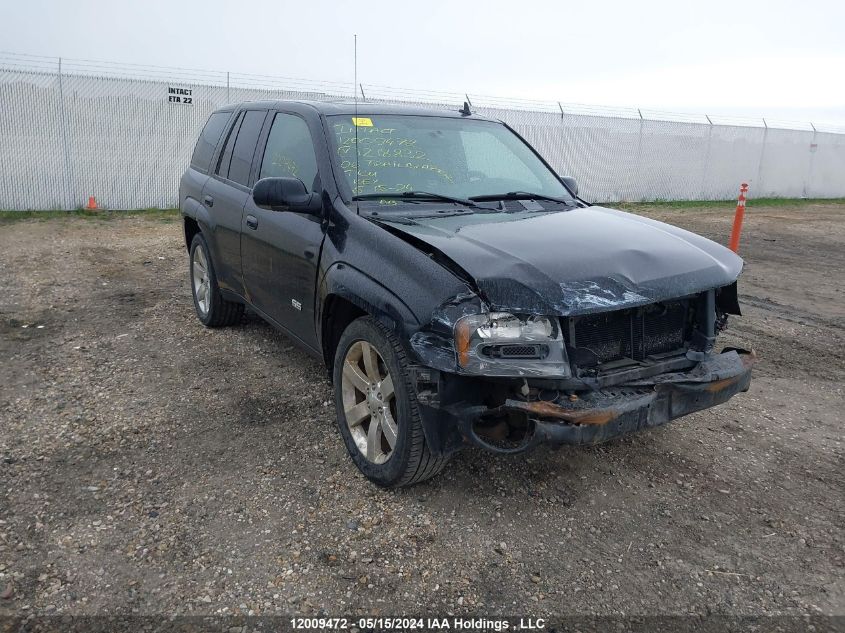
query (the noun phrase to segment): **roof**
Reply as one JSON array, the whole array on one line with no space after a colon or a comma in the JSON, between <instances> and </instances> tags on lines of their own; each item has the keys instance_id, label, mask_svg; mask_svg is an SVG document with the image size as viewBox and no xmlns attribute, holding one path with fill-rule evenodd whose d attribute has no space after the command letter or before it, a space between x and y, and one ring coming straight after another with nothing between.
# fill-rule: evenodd
<instances>
[{"instance_id":1,"label":"roof","mask_svg":"<svg viewBox=\"0 0 845 633\"><path fill-rule=\"evenodd\" d=\"M459 112L461 103L451 108L427 107L360 101L356 104L351 101L278 100L266 100L237 103L228 105L219 109L224 110L245 107L278 108L289 107L293 105L310 107L324 115L383 115L387 114L457 118L467 118L485 120L492 120L474 113L468 117Z\"/></svg>"}]
</instances>

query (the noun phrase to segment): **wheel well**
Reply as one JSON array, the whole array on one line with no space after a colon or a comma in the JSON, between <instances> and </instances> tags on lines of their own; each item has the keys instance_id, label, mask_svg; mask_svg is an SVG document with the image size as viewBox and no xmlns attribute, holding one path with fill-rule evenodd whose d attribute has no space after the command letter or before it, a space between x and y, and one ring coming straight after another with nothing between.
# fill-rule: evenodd
<instances>
[{"instance_id":1,"label":"wheel well","mask_svg":"<svg viewBox=\"0 0 845 633\"><path fill-rule=\"evenodd\" d=\"M188 217L184 217L184 230L186 245L187 249L190 250L191 244L194 237L198 233L200 233L200 228L198 224L195 219Z\"/></svg>"},{"instance_id":2,"label":"wheel well","mask_svg":"<svg viewBox=\"0 0 845 633\"><path fill-rule=\"evenodd\" d=\"M322 320L322 343L324 360L331 378L335 351L341 336L350 323L359 318L368 315L365 311L348 300L332 294L327 298Z\"/></svg>"}]
</instances>

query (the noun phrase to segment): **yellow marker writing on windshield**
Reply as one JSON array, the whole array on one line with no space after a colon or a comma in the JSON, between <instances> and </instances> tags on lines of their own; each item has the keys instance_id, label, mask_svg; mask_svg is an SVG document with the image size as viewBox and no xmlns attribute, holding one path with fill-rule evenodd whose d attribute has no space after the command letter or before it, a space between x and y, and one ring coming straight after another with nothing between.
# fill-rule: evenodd
<instances>
[{"instance_id":1,"label":"yellow marker writing on windshield","mask_svg":"<svg viewBox=\"0 0 845 633\"><path fill-rule=\"evenodd\" d=\"M373 123L371 119L366 117L352 117L353 125L361 127L373 127Z\"/></svg>"}]
</instances>

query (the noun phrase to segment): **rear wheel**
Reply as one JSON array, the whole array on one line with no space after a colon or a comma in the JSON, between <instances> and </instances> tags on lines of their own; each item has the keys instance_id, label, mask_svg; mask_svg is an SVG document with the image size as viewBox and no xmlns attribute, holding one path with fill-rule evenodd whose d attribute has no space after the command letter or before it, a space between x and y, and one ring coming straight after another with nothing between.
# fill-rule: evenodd
<instances>
[{"instance_id":1,"label":"rear wheel","mask_svg":"<svg viewBox=\"0 0 845 633\"><path fill-rule=\"evenodd\" d=\"M240 322L244 309L243 304L225 300L221 295L208 247L201 233L197 233L193 238L190 250L190 276L193 299L198 318L205 325L209 327L220 327L232 325Z\"/></svg>"},{"instance_id":2,"label":"rear wheel","mask_svg":"<svg viewBox=\"0 0 845 633\"><path fill-rule=\"evenodd\" d=\"M392 488L411 485L425 480L439 473L447 462L447 458L433 456L427 447L415 394L408 378L408 364L404 351L395 336L388 330L368 317L363 317L351 323L341 337L335 353L333 376L338 425L350 455L362 473L379 486Z\"/></svg>"}]
</instances>

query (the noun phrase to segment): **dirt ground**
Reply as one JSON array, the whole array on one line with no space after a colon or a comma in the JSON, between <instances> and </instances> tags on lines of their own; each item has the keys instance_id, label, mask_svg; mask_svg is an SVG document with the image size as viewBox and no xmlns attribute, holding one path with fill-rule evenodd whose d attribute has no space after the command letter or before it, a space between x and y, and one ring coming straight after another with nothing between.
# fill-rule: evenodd
<instances>
[{"instance_id":1,"label":"dirt ground","mask_svg":"<svg viewBox=\"0 0 845 633\"><path fill-rule=\"evenodd\" d=\"M186 257L178 221L140 217L100 220L78 218L0 224L0 613L361 614L845 614L843 419L845 364L845 204L814 205L754 207L747 214L742 249L747 265L739 287L745 316L732 319L720 343L754 348L761 358L751 390L725 405L601 447L544 450L513 458L497 458L471 448L458 455L437 480L407 490L387 493L372 486L354 469L335 426L329 386L322 367L253 315L237 328L209 331L196 320L189 292ZM674 209L661 206L641 212L726 242L733 213L730 206Z\"/></svg>"}]
</instances>

